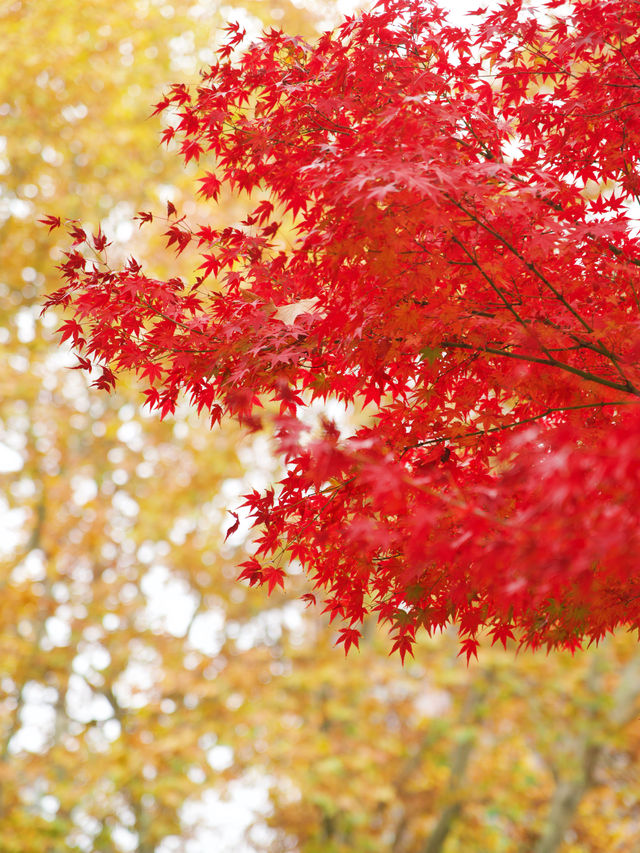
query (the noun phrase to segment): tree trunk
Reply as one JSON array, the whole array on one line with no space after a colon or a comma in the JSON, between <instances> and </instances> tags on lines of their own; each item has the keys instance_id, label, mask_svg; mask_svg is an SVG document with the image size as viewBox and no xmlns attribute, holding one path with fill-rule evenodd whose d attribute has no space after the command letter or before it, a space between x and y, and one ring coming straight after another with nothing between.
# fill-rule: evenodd
<instances>
[{"instance_id":1,"label":"tree trunk","mask_svg":"<svg viewBox=\"0 0 640 853\"><path fill-rule=\"evenodd\" d=\"M564 841L565 834L570 827L579 804L582 798L592 783L595 770L601 750L601 746L594 744L588 744L584 750L582 766L582 773L577 778L559 781L552 797L550 810L546 828L534 849L534 853L555 853Z\"/></svg>"},{"instance_id":2,"label":"tree trunk","mask_svg":"<svg viewBox=\"0 0 640 853\"><path fill-rule=\"evenodd\" d=\"M455 747L451 760L451 771L447 791L448 796L453 798L452 802L445 806L441 812L435 826L424 847L422 853L440 853L452 826L462 810L462 799L459 794L459 789L464 778L469 761L475 742L475 733L471 733Z\"/></svg>"},{"instance_id":3,"label":"tree trunk","mask_svg":"<svg viewBox=\"0 0 640 853\"><path fill-rule=\"evenodd\" d=\"M460 716L460 726L467 729L452 751L450 759L450 772L445 793L446 804L443 808L432 831L420 853L441 853L452 827L462 811L464 794L462 788L468 765L476 740L479 712L483 706L493 674L489 671L484 673L470 685Z\"/></svg>"}]
</instances>

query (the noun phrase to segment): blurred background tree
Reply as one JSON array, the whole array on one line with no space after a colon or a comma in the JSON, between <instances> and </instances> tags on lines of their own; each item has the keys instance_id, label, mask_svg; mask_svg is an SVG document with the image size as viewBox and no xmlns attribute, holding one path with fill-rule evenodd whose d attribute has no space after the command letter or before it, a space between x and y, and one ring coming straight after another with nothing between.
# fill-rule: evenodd
<instances>
[{"instance_id":1,"label":"blurred background tree","mask_svg":"<svg viewBox=\"0 0 640 853\"><path fill-rule=\"evenodd\" d=\"M53 207L84 221L90 209L99 207L116 242L132 237L130 219L137 209L177 198L188 177L159 143L159 127L147 118L163 87L212 60L216 33L232 10L214 3L46 0L0 5L0 29L4 60L0 69L0 257L1 338L5 366L0 377L2 462L2 591L0 619L0 849L6 851L154 849L173 837L181 850L189 831L187 803L212 787L230 791L220 772L228 762L228 748L219 748L215 721L232 713L221 653L232 616L250 623L258 607L247 603L245 590L235 584L231 547L222 554L225 491L234 495L250 457L238 459L237 436L230 430L213 432L183 416L163 425L143 416L134 390L107 397L93 393L79 373L67 369L73 360L56 352L49 321L39 321L42 293L56 284L50 242L35 219ZM275 23L285 14L294 26L311 35L320 17L285 2L246 3L236 14L250 26Z\"/></svg>"},{"instance_id":2,"label":"blurred background tree","mask_svg":"<svg viewBox=\"0 0 640 853\"><path fill-rule=\"evenodd\" d=\"M450 634L424 642L404 669L373 626L358 653L345 659L325 618L297 601L305 581L293 571L289 590L268 598L235 582L243 531L223 542L230 518L224 511L250 484L260 487L270 466L268 450L227 427L212 431L185 410L163 423L146 415L132 386L108 396L94 393L54 341L51 316L38 318L43 294L57 285L50 240L35 219L52 212L84 221L99 206L116 251L135 250L163 270L162 244L142 243L130 220L139 209L163 210L167 200L179 203L192 178L159 143L159 124L146 118L168 82L197 78L197 69L212 59L219 28L232 18L254 28L273 24L309 38L338 15L335 4L248 0L234 7L205 0L5 0L0 9L0 337L4 357L0 385L0 851L30 853L73 851L135 851L161 853L256 850L421 853L472 851L640 851L639 666L636 637L620 636L584 653L547 657L485 651L479 664L466 669Z\"/></svg>"}]
</instances>

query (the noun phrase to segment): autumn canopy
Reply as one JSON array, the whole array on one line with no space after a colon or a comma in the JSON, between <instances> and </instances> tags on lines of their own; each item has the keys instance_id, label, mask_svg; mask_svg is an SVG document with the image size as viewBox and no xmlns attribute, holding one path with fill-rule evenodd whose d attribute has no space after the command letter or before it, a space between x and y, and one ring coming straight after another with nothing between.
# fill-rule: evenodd
<instances>
[{"instance_id":1,"label":"autumn canopy","mask_svg":"<svg viewBox=\"0 0 640 853\"><path fill-rule=\"evenodd\" d=\"M245 499L256 528L255 554L243 564L240 577L271 589L284 582L289 561L299 561L340 630L345 649L358 642L361 621L369 612L388 624L400 655L410 651L417 631L457 623L463 651L472 655L482 632L497 640L574 648L619 626L640 625L640 580L635 563L640 549L640 241L631 223L640 190L640 4L624 0L526 5L513 1L476 17L468 30L451 26L441 11L424 0L384 0L311 45L273 29L251 44L236 24L198 86L175 84L157 108L167 119L163 137L198 167L197 196L210 205L231 192L251 198L253 213L223 230L192 222L170 207L164 226L169 244L196 257L193 279L156 280L135 260L114 269L105 236L69 222L73 242L60 269L66 283L46 304L68 308L61 335L72 342L82 368L97 370L97 387L111 388L119 371L136 372L148 403L164 416L172 412L182 395L215 423L229 415L255 431L270 431L284 468L280 482ZM354 427L311 416L326 400L342 402L357 414ZM152 222L154 213L141 212L141 224Z\"/></svg>"}]
</instances>

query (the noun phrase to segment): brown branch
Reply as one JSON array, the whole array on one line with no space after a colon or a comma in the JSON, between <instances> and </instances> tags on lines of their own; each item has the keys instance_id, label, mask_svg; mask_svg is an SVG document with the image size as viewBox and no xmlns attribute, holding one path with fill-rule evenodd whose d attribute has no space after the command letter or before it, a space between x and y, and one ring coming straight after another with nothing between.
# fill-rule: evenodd
<instances>
[{"instance_id":1,"label":"brown branch","mask_svg":"<svg viewBox=\"0 0 640 853\"><path fill-rule=\"evenodd\" d=\"M502 301L507 309L511 312L517 322L524 328L534 337L535 336L530 326L520 315L516 310L513 303L509 301L490 275L486 272L477 260L476 256L454 235L451 236L452 241L461 248L470 260L471 265L476 268ZM551 355L541 341L537 341L542 351L551 359Z\"/></svg>"},{"instance_id":2,"label":"brown branch","mask_svg":"<svg viewBox=\"0 0 640 853\"><path fill-rule=\"evenodd\" d=\"M631 382L627 381L620 383L609 380L587 371L572 366L553 357L545 359L531 355L521 354L489 346L477 346L460 342L444 341L439 345L444 349L463 349L495 355L558 368L600 385L640 397L640 389L636 388Z\"/></svg>"},{"instance_id":3,"label":"brown branch","mask_svg":"<svg viewBox=\"0 0 640 853\"><path fill-rule=\"evenodd\" d=\"M489 233L503 245L529 269L533 272L546 287L552 292L554 296L576 319L585 329L587 332L592 333L593 329L572 305L571 306L558 290L536 266L533 262L528 261L516 247L506 238L470 210L460 202L455 200L450 194L445 192L444 196L456 207L482 228Z\"/></svg>"},{"instance_id":4,"label":"brown branch","mask_svg":"<svg viewBox=\"0 0 640 853\"><path fill-rule=\"evenodd\" d=\"M635 401L612 401L610 402L598 402L548 408L539 414L526 418L486 429L457 434L452 436L440 436L422 441L404 447L401 456L410 449L427 446L432 446L447 441L458 441L468 438L475 437L519 427L536 421L555 413L588 408L601 408L606 406L631 405Z\"/></svg>"},{"instance_id":5,"label":"brown branch","mask_svg":"<svg viewBox=\"0 0 640 853\"><path fill-rule=\"evenodd\" d=\"M456 207L467 215L473 221L499 241L532 272L537 276L537 277L554 296L577 320L589 334L593 334L593 329L582 316L564 297L560 292L538 268L533 262L528 261L525 257L511 242L467 208L461 202L457 201L448 193L444 193L445 197ZM596 339L599 346L595 350L610 360L621 377L628 383L628 387L620 389L631 391L632 386L624 374L615 355L600 341Z\"/></svg>"}]
</instances>

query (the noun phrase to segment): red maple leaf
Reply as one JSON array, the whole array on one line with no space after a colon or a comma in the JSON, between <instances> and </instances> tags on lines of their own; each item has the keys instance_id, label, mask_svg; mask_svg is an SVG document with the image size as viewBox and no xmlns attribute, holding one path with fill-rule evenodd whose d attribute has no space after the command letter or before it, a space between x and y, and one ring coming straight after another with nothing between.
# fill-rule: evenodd
<instances>
[{"instance_id":1,"label":"red maple leaf","mask_svg":"<svg viewBox=\"0 0 640 853\"><path fill-rule=\"evenodd\" d=\"M238 514L234 512L229 512L235 519L234 523L227 529L224 540L226 542L230 535L232 535L238 528L240 523Z\"/></svg>"}]
</instances>

